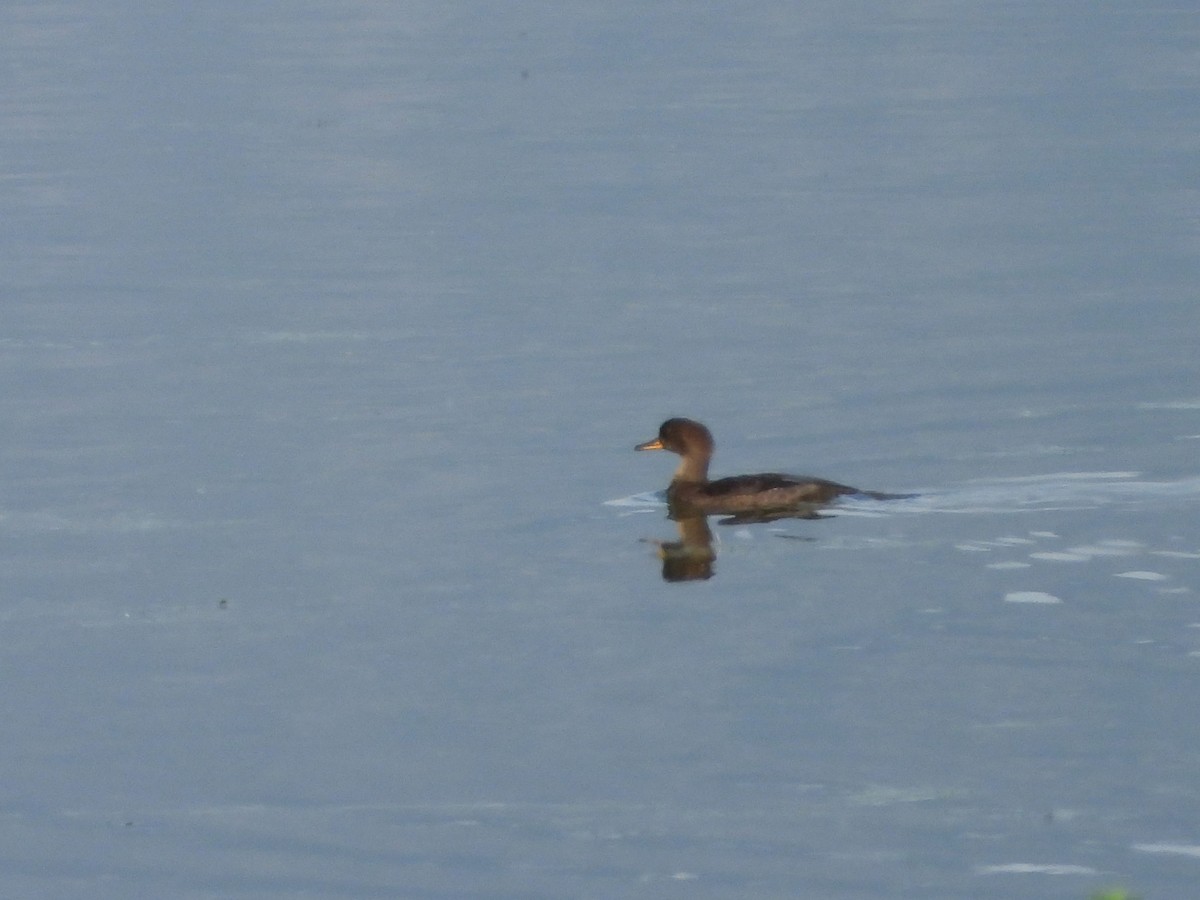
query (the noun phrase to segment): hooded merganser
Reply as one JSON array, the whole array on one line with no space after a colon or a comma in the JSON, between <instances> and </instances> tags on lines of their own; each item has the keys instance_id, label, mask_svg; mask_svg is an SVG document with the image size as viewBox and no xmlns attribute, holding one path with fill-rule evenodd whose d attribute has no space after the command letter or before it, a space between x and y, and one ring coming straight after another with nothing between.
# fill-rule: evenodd
<instances>
[{"instance_id":1,"label":"hooded merganser","mask_svg":"<svg viewBox=\"0 0 1200 900\"><path fill-rule=\"evenodd\" d=\"M815 509L845 495L862 495L877 499L886 499L896 496L865 491L829 480L774 473L735 476L708 481L708 468L714 449L714 441L708 428L696 421L685 418L671 418L661 424L657 438L637 445L634 450L668 450L683 457L666 492L668 504L673 516L688 515L731 514L741 520L777 518L788 514L812 517L816 515Z\"/></svg>"}]
</instances>

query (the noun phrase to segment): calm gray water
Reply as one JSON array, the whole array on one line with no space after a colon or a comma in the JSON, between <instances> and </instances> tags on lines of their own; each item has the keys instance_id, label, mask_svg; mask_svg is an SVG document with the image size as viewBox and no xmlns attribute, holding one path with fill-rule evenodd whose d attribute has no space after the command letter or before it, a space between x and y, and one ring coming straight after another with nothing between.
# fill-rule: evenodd
<instances>
[{"instance_id":1,"label":"calm gray water","mask_svg":"<svg viewBox=\"0 0 1200 900\"><path fill-rule=\"evenodd\" d=\"M968 3L250 3L189 6L41 0L0 9L0 284L0 466L0 718L0 894L25 897L788 898L1079 898L1119 885L1148 898L1188 898L1200 881L1200 462L1200 163L1200 69L1192 4ZM673 463L631 450L670 414L702 418L717 434L716 473L785 469L920 497L891 503L855 501L834 518L713 527L713 577L669 584L656 550L679 535L654 499Z\"/></svg>"}]
</instances>

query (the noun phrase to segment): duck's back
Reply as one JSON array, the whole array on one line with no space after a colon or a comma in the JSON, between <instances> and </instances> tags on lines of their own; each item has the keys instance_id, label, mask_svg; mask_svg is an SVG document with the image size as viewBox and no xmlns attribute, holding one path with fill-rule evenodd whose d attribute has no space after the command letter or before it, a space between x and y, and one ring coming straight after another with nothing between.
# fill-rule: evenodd
<instances>
[{"instance_id":1,"label":"duck's back","mask_svg":"<svg viewBox=\"0 0 1200 900\"><path fill-rule=\"evenodd\" d=\"M728 477L698 484L674 483L670 491L680 501L700 508L734 512L750 510L773 510L801 504L825 504L840 496L858 493L856 488L823 479L788 475L776 472Z\"/></svg>"}]
</instances>

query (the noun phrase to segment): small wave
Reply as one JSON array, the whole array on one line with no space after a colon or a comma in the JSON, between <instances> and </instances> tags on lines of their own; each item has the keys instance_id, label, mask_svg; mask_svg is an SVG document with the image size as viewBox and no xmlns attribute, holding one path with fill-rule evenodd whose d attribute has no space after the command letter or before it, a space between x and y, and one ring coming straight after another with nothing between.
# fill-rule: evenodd
<instances>
[{"instance_id":1,"label":"small wave","mask_svg":"<svg viewBox=\"0 0 1200 900\"><path fill-rule=\"evenodd\" d=\"M971 481L958 488L924 491L912 499L887 504L888 511L901 512L973 513L1016 513L1033 511L1094 509L1114 505L1132 505L1165 500L1192 500L1200 496L1200 476L1174 481L1153 481L1141 479L1139 472L1062 472L1039 475Z\"/></svg>"},{"instance_id":2,"label":"small wave","mask_svg":"<svg viewBox=\"0 0 1200 900\"><path fill-rule=\"evenodd\" d=\"M1200 410L1200 399L1192 400L1165 401L1153 402L1143 402L1138 404L1138 409L1153 410Z\"/></svg>"},{"instance_id":3,"label":"small wave","mask_svg":"<svg viewBox=\"0 0 1200 900\"><path fill-rule=\"evenodd\" d=\"M61 514L49 512L0 512L0 529L13 533L30 534L64 533L69 534L131 533L150 532L182 527L183 523L164 519L149 513L141 514L130 513L101 517Z\"/></svg>"},{"instance_id":4,"label":"small wave","mask_svg":"<svg viewBox=\"0 0 1200 900\"><path fill-rule=\"evenodd\" d=\"M1172 854L1200 858L1200 846L1196 845L1169 843L1140 843L1132 845L1134 850L1146 853L1161 854Z\"/></svg>"},{"instance_id":5,"label":"small wave","mask_svg":"<svg viewBox=\"0 0 1200 900\"><path fill-rule=\"evenodd\" d=\"M667 505L665 491L645 492L619 498L604 501L602 505L621 508L631 512L643 512L661 509Z\"/></svg>"},{"instance_id":6,"label":"small wave","mask_svg":"<svg viewBox=\"0 0 1200 900\"><path fill-rule=\"evenodd\" d=\"M1016 863L977 866L976 871L980 874L988 875L993 874L1039 874L1055 876L1073 875L1086 876L1091 876L1099 874L1098 870L1090 867L1072 864Z\"/></svg>"}]
</instances>

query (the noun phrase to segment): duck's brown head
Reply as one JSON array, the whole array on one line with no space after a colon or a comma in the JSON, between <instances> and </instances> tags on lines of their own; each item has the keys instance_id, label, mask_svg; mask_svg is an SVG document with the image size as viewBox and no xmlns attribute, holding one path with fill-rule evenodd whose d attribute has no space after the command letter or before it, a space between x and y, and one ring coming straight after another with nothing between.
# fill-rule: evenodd
<instances>
[{"instance_id":1,"label":"duck's brown head","mask_svg":"<svg viewBox=\"0 0 1200 900\"><path fill-rule=\"evenodd\" d=\"M675 475L676 480L703 481L707 480L707 469L715 446L711 433L702 423L686 418L671 418L661 424L657 438L637 445L634 450L668 450L681 456L683 460Z\"/></svg>"}]
</instances>

